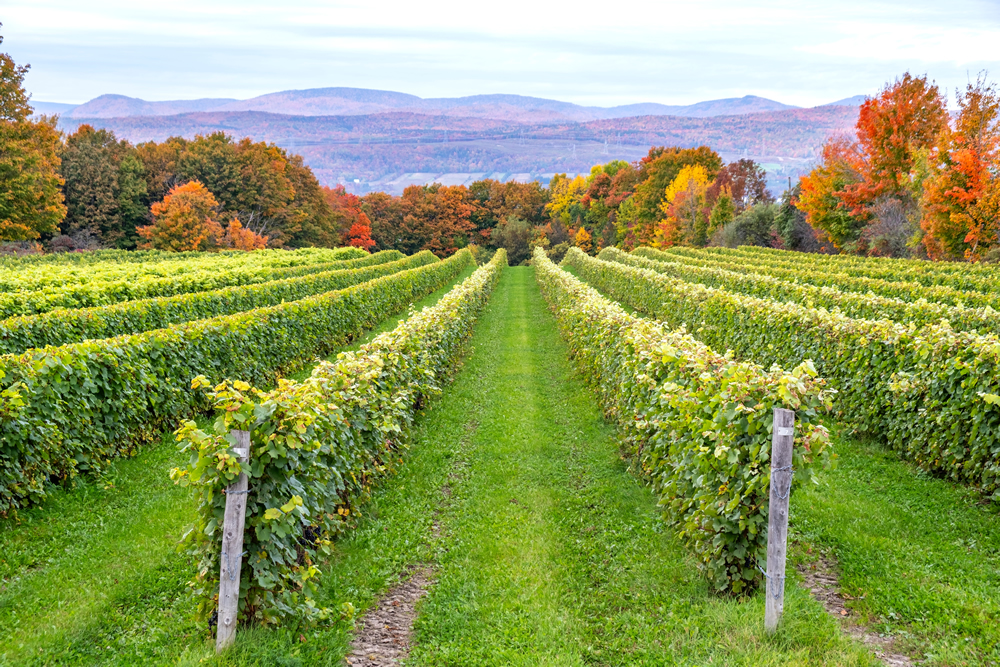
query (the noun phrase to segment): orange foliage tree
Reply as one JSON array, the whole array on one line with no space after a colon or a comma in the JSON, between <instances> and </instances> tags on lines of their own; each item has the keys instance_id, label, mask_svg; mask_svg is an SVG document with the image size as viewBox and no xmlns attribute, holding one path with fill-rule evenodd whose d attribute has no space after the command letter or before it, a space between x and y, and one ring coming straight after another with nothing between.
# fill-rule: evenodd
<instances>
[{"instance_id":1,"label":"orange foliage tree","mask_svg":"<svg viewBox=\"0 0 1000 667\"><path fill-rule=\"evenodd\" d=\"M856 240L867 222L867 216L853 216L839 196L848 186L859 182L861 177L854 167L853 144L843 139L829 141L823 146L822 163L801 179L801 192L793 204L805 214L808 224L820 231L839 249Z\"/></svg>"},{"instance_id":2,"label":"orange foliage tree","mask_svg":"<svg viewBox=\"0 0 1000 667\"><path fill-rule=\"evenodd\" d=\"M241 223L234 218L225 230L214 218L218 203L212 193L199 181L193 181L172 188L162 201L152 204L151 211L154 219L153 224L137 228L139 235L147 241L140 245L146 249L156 249L176 252L193 251L206 251L228 248L243 250L251 250L265 247L268 239L242 227Z\"/></svg>"},{"instance_id":3,"label":"orange foliage tree","mask_svg":"<svg viewBox=\"0 0 1000 667\"><path fill-rule=\"evenodd\" d=\"M929 84L926 77L914 77L907 72L902 78L884 88L877 97L867 99L861 106L856 127L858 140L854 150L845 154L861 177L861 181L847 185L838 196L856 216L870 213L875 202L881 196L903 196L912 192L912 178L915 159L920 150L932 147L940 131L947 127L947 111L937 86Z\"/></svg>"},{"instance_id":4,"label":"orange foliage tree","mask_svg":"<svg viewBox=\"0 0 1000 667\"><path fill-rule=\"evenodd\" d=\"M822 231L840 248L853 246L857 251L876 252L885 244L875 238L885 234L886 222L879 219L879 212L886 209L886 202L896 202L889 209L903 211L905 219L910 220L915 230L920 184L914 175L921 155L925 155L943 129L947 128L947 114L943 100L936 86L929 83L926 77L915 77L907 73L891 84L886 85L878 96L866 100L860 108L856 129L857 140L852 142L841 139L828 142L823 151L823 162L801 180L802 192L796 205L806 213L808 223ZM892 234L907 234L906 229L895 229Z\"/></svg>"},{"instance_id":5,"label":"orange foliage tree","mask_svg":"<svg viewBox=\"0 0 1000 667\"><path fill-rule=\"evenodd\" d=\"M468 189L463 186L445 186L434 184L426 186L409 186L404 191L401 204L402 218L395 232L397 241L393 246L407 254L426 249L441 257L447 256L466 244L475 227L471 220L473 208Z\"/></svg>"},{"instance_id":6,"label":"orange foliage tree","mask_svg":"<svg viewBox=\"0 0 1000 667\"><path fill-rule=\"evenodd\" d=\"M974 84L970 82L958 100L959 112L954 128L945 126L940 133L936 147L928 157L934 171L925 181L922 199L924 243L929 255L935 259L955 259L964 258L976 261L990 248L1000 245L1000 176L996 173L1000 159L1000 100L995 85L987 83L982 74Z\"/></svg>"},{"instance_id":7,"label":"orange foliage tree","mask_svg":"<svg viewBox=\"0 0 1000 667\"><path fill-rule=\"evenodd\" d=\"M371 237L371 225L369 219L363 212L359 212L358 219L351 227L346 236L348 245L361 248L369 252L376 243Z\"/></svg>"}]
</instances>

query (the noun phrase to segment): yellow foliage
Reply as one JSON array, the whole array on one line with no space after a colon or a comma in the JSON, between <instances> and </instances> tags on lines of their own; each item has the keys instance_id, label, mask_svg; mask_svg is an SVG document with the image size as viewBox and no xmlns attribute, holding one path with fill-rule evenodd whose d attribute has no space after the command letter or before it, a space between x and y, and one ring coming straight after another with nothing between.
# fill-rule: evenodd
<instances>
[{"instance_id":1,"label":"yellow foliage","mask_svg":"<svg viewBox=\"0 0 1000 667\"><path fill-rule=\"evenodd\" d=\"M673 181L666 187L664 199L660 206L660 210L667 214L670 207L680 193L690 191L696 196L703 196L709 184L708 173L702 165L686 165L680 171Z\"/></svg>"},{"instance_id":2,"label":"yellow foliage","mask_svg":"<svg viewBox=\"0 0 1000 667\"><path fill-rule=\"evenodd\" d=\"M587 180L582 176L578 176L571 180L564 174L556 174L550 182L550 189L551 195L550 200L545 209L551 218L560 218L566 224L571 224L570 211L574 204L578 204L588 189Z\"/></svg>"},{"instance_id":3,"label":"yellow foliage","mask_svg":"<svg viewBox=\"0 0 1000 667\"><path fill-rule=\"evenodd\" d=\"M590 253L592 246L592 237L585 227L581 226L577 232L574 239L576 248L577 247L585 253Z\"/></svg>"}]
</instances>

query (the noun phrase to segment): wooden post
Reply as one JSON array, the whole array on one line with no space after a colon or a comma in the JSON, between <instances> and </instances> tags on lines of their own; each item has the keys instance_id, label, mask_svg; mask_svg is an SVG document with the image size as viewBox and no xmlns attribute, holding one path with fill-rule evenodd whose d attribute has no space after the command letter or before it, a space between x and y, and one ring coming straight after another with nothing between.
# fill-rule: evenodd
<instances>
[{"instance_id":1,"label":"wooden post","mask_svg":"<svg viewBox=\"0 0 1000 667\"><path fill-rule=\"evenodd\" d=\"M766 592L765 619L765 628L768 633L776 632L783 610L789 499L793 473L792 469L795 415L794 411L775 407L773 419L767 557L767 567L765 581Z\"/></svg>"},{"instance_id":2,"label":"wooden post","mask_svg":"<svg viewBox=\"0 0 1000 667\"><path fill-rule=\"evenodd\" d=\"M216 650L218 654L234 642L237 622L240 582L240 574L243 551L245 518L247 501L248 477L242 472L236 481L226 489L226 504L223 528L218 609ZM250 431L233 431L236 441L235 452L239 455L241 463L250 459Z\"/></svg>"}]
</instances>

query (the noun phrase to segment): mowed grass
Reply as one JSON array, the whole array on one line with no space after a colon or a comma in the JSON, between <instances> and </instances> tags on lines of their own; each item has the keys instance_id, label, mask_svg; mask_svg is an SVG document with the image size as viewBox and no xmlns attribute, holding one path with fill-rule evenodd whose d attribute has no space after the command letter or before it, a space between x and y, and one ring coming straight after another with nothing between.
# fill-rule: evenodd
<instances>
[{"instance_id":1,"label":"mowed grass","mask_svg":"<svg viewBox=\"0 0 1000 667\"><path fill-rule=\"evenodd\" d=\"M193 522L197 506L191 491L174 485L169 479L168 470L184 463L171 434L165 434L161 442L145 449L132 459L113 462L101 479L79 478L72 489L57 490L43 506L20 512L17 518L0 521L0 665L47 664L169 664L210 655L208 628L193 621L194 606L186 588L196 566L176 551L176 544ZM432 304L475 269L469 267L454 281L413 305L418 309ZM408 312L402 311L347 348L355 347L382 331L395 327Z\"/></svg>"},{"instance_id":2,"label":"mowed grass","mask_svg":"<svg viewBox=\"0 0 1000 667\"><path fill-rule=\"evenodd\" d=\"M844 638L836 624L804 591L792 590L787 601L787 622L777 635L769 638L763 631L763 598L724 599L711 594L690 557L662 523L651 491L627 472L627 464L618 458L614 430L604 422L592 395L572 369L553 319L545 308L530 268L508 269L474 338L475 349L459 379L441 401L443 411L453 414L452 429L468 432L448 484L449 502L442 507L443 538L437 564L437 582L420 608L416 629L417 645L408 665L700 665L875 664L866 651ZM455 438L449 439L432 447L455 447Z\"/></svg>"},{"instance_id":3,"label":"mowed grass","mask_svg":"<svg viewBox=\"0 0 1000 667\"><path fill-rule=\"evenodd\" d=\"M803 489L792 496L790 535L799 543L793 551L795 560L807 563L823 552L838 559L843 591L853 599L846 602L857 620L868 625L873 631L894 636L897 648L930 665L975 665L1000 664L1000 519L997 506L965 487L927 475L882 446L840 436L834 442L840 457L838 469L825 474L821 486Z\"/></svg>"}]
</instances>

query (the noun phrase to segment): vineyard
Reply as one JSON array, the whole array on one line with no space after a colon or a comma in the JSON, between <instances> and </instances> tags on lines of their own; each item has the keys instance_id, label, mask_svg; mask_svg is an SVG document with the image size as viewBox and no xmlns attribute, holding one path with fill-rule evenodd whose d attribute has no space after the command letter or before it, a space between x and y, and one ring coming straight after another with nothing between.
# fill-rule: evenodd
<instances>
[{"instance_id":1,"label":"vineyard","mask_svg":"<svg viewBox=\"0 0 1000 667\"><path fill-rule=\"evenodd\" d=\"M446 257L352 248L200 253L102 251L0 258L0 665L230 664L235 665L879 665L1000 664L1000 523L1000 270L991 265L818 255L759 248L605 248L594 257L572 246L558 265L536 247L528 266L507 267L507 253L471 247ZM779 426L776 415L794 413L794 427ZM780 441L790 458L778 466Z\"/></svg>"}]
</instances>

